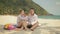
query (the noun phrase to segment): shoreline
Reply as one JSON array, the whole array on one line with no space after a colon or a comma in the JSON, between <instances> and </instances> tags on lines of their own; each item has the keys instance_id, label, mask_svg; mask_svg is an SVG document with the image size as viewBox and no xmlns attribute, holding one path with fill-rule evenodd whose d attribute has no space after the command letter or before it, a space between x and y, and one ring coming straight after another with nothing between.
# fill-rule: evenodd
<instances>
[{"instance_id":1,"label":"shoreline","mask_svg":"<svg viewBox=\"0 0 60 34\"><path fill-rule=\"evenodd\" d=\"M60 26L60 19L49 19L39 18L38 21L40 24L48 23L45 25L42 26L46 26L55 27ZM16 23L17 21L17 17L16 16L8 15L0 15L0 24L2 24L2 25L11 23L14 24L18 24Z\"/></svg>"}]
</instances>

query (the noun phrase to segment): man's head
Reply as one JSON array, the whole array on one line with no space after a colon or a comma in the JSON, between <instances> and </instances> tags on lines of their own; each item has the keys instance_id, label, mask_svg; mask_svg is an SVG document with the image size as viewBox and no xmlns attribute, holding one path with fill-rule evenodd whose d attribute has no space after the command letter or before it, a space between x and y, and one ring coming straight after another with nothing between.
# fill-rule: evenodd
<instances>
[{"instance_id":1,"label":"man's head","mask_svg":"<svg viewBox=\"0 0 60 34\"><path fill-rule=\"evenodd\" d=\"M29 14L30 13L32 16L34 13L34 8L30 8Z\"/></svg>"}]
</instances>

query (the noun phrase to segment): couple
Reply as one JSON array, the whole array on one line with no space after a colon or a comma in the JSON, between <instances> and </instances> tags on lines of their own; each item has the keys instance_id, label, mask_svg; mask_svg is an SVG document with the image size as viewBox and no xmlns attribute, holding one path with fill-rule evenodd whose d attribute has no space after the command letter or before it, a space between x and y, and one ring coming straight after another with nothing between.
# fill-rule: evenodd
<instances>
[{"instance_id":1,"label":"couple","mask_svg":"<svg viewBox=\"0 0 60 34\"><path fill-rule=\"evenodd\" d=\"M33 31L38 25L39 24L38 21L38 17L34 12L34 8L30 8L29 13L27 16L24 11L25 10L20 10L20 13L18 17L17 18L17 28L24 29L25 30L29 29Z\"/></svg>"}]
</instances>

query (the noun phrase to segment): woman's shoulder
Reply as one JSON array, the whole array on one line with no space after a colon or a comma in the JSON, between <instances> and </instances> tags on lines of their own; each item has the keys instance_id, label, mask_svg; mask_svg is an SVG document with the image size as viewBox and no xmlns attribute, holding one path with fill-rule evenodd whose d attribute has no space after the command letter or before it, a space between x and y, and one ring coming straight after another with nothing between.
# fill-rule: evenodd
<instances>
[{"instance_id":1,"label":"woman's shoulder","mask_svg":"<svg viewBox=\"0 0 60 34\"><path fill-rule=\"evenodd\" d=\"M22 16L20 15L16 16L18 17Z\"/></svg>"}]
</instances>

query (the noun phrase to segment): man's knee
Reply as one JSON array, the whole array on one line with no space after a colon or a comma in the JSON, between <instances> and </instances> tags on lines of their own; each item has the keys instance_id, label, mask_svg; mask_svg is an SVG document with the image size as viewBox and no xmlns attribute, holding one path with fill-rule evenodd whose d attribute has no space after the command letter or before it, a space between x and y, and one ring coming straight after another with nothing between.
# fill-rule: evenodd
<instances>
[{"instance_id":1,"label":"man's knee","mask_svg":"<svg viewBox=\"0 0 60 34\"><path fill-rule=\"evenodd\" d=\"M36 23L32 25L38 25L40 23L36 22Z\"/></svg>"}]
</instances>

